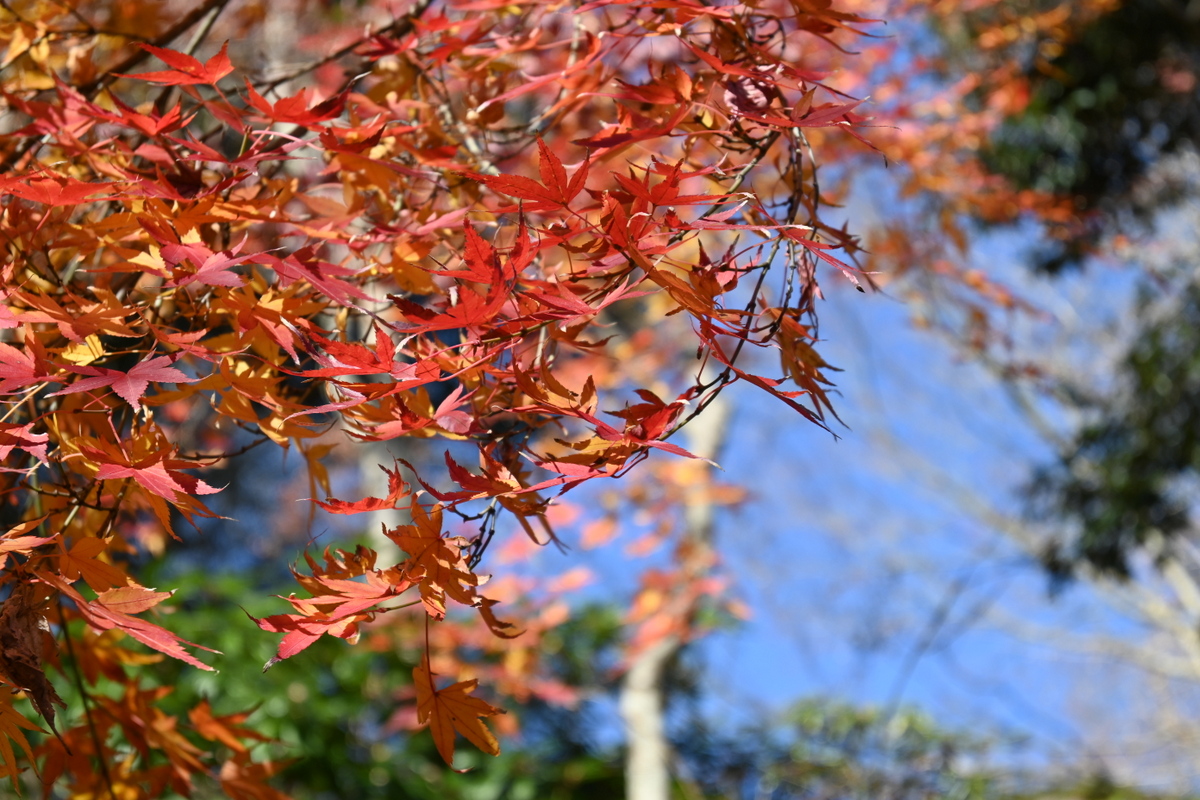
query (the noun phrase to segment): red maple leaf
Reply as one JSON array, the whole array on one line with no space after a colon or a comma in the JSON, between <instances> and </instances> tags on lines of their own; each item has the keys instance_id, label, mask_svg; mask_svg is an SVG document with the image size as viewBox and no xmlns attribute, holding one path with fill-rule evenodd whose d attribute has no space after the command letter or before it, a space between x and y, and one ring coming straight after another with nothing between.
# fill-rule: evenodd
<instances>
[{"instance_id":1,"label":"red maple leaf","mask_svg":"<svg viewBox=\"0 0 1200 800\"><path fill-rule=\"evenodd\" d=\"M109 183L89 183L67 177L46 175L29 178L27 182L18 181L7 186L2 190L24 199L50 206L73 206L82 204L94 194L113 194L113 185Z\"/></svg>"},{"instance_id":2,"label":"red maple leaf","mask_svg":"<svg viewBox=\"0 0 1200 800\"><path fill-rule=\"evenodd\" d=\"M89 602L61 576L53 573L38 573L38 577L53 586L74 602L77 609L92 627L98 630L108 630L116 628L149 647L200 669L214 672L214 668L200 661L184 649L183 644L216 653L221 652L185 640L173 633L147 621L121 612L106 606L101 599Z\"/></svg>"},{"instance_id":3,"label":"red maple leaf","mask_svg":"<svg viewBox=\"0 0 1200 800\"><path fill-rule=\"evenodd\" d=\"M311 126L338 116L342 111L349 93L349 87L342 93L310 107L308 105L309 98L308 89L303 88L294 96L282 98L272 104L259 94L247 79L248 98L250 105L259 111L268 119L274 122L284 122L292 124Z\"/></svg>"},{"instance_id":4,"label":"red maple leaf","mask_svg":"<svg viewBox=\"0 0 1200 800\"><path fill-rule=\"evenodd\" d=\"M350 298L367 299L368 295L349 283L340 279L356 275L354 271L319 259L311 245L298 250L282 259L268 254L259 254L264 264L276 272L281 286L289 286L300 279L306 281L331 299L342 305L353 305Z\"/></svg>"},{"instance_id":5,"label":"red maple leaf","mask_svg":"<svg viewBox=\"0 0 1200 800\"><path fill-rule=\"evenodd\" d=\"M23 351L4 343L0 343L0 394L6 394L29 384L42 382L49 379L43 354L37 352ZM31 338L27 336L27 344Z\"/></svg>"},{"instance_id":6,"label":"red maple leaf","mask_svg":"<svg viewBox=\"0 0 1200 800\"><path fill-rule=\"evenodd\" d=\"M88 391L108 385L137 411L141 408L139 401L151 382L179 384L197 381L179 370L169 366L175 359L165 355L148 359L137 364L127 372L101 367L66 365L66 370L90 376L48 396L54 396Z\"/></svg>"},{"instance_id":7,"label":"red maple leaf","mask_svg":"<svg viewBox=\"0 0 1200 800\"><path fill-rule=\"evenodd\" d=\"M114 122L126 124L151 137L177 130L186 126L195 118L196 114L183 115L182 106L178 104L161 116L150 114L146 115L139 113L134 109L122 102L115 96L111 96L111 100L121 113L106 113L102 111L97 115Z\"/></svg>"},{"instance_id":8,"label":"red maple leaf","mask_svg":"<svg viewBox=\"0 0 1200 800\"><path fill-rule=\"evenodd\" d=\"M142 460L132 464L106 463L99 467L96 477L103 480L116 480L131 477L140 485L151 493L172 501L177 500L180 494L201 495L216 493L221 490L208 484L203 481L179 471L181 467L193 466L187 462L155 457L157 460ZM89 455L95 454L89 450Z\"/></svg>"},{"instance_id":9,"label":"red maple leaf","mask_svg":"<svg viewBox=\"0 0 1200 800\"><path fill-rule=\"evenodd\" d=\"M248 240L244 237L237 245L227 252L214 252L200 243L169 243L162 246L161 252L164 259L169 263L177 267L186 261L195 266L195 272L190 274L177 275L165 285L182 287L194 282L212 286L238 287L247 282L244 276L226 270L250 260L254 258L256 254L239 255Z\"/></svg>"},{"instance_id":10,"label":"red maple leaf","mask_svg":"<svg viewBox=\"0 0 1200 800\"><path fill-rule=\"evenodd\" d=\"M386 509L394 509L399 501L411 494L411 488L401 477L399 469L390 470L383 466L379 465L388 477L388 495L384 498L368 497L356 502L341 500L331 497L324 501L316 501L322 508L331 513L340 514L353 514L364 513Z\"/></svg>"},{"instance_id":11,"label":"red maple leaf","mask_svg":"<svg viewBox=\"0 0 1200 800\"><path fill-rule=\"evenodd\" d=\"M174 51L145 44L139 46L172 67L171 70L120 76L155 82L166 85L182 85L215 84L234 70L227 54L228 42L226 42L218 53L203 64L192 56Z\"/></svg>"},{"instance_id":12,"label":"red maple leaf","mask_svg":"<svg viewBox=\"0 0 1200 800\"><path fill-rule=\"evenodd\" d=\"M369 570L359 573L366 578L365 582L322 576L311 558L305 555L314 569L314 575L301 581L307 588L318 595L308 599L291 596L286 598L300 614L277 614L259 619L247 614L262 630L284 634L276 653L264 666L264 672L275 664L300 652L325 634L356 642L359 635L359 623L372 619L380 603L402 593L412 586L412 582L397 570ZM303 577L293 569L297 579Z\"/></svg>"},{"instance_id":13,"label":"red maple leaf","mask_svg":"<svg viewBox=\"0 0 1200 800\"><path fill-rule=\"evenodd\" d=\"M586 160L569 181L561 161L539 136L539 170L542 183L526 177L511 175L487 175L471 172L466 173L469 177L484 184L493 190L511 197L534 202L528 210L547 210L566 207L583 188L588 174L588 164Z\"/></svg>"},{"instance_id":14,"label":"red maple leaf","mask_svg":"<svg viewBox=\"0 0 1200 800\"><path fill-rule=\"evenodd\" d=\"M32 429L35 423L29 423L22 425L6 423L0 423L0 462L11 463L10 456L14 449L22 450L32 455L41 463L45 463L47 458L48 434L44 433L34 433ZM0 467L0 472L15 471L21 471L10 467Z\"/></svg>"}]
</instances>

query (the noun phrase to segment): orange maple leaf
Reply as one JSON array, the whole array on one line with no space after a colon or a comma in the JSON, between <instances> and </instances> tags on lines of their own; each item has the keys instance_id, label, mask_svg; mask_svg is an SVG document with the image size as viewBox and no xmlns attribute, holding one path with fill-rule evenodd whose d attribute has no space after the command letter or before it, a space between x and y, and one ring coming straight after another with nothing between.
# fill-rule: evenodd
<instances>
[{"instance_id":1,"label":"orange maple leaf","mask_svg":"<svg viewBox=\"0 0 1200 800\"><path fill-rule=\"evenodd\" d=\"M446 614L446 595L466 606L477 606L479 602L475 590L484 580L473 573L463 553L468 541L460 537L443 537L442 532L442 507L438 505L428 512L414 500L409 511L415 524L401 526L386 533L399 547L411 556L407 563L409 572L415 580L419 575L419 591L428 615L441 619Z\"/></svg>"},{"instance_id":2,"label":"orange maple leaf","mask_svg":"<svg viewBox=\"0 0 1200 800\"><path fill-rule=\"evenodd\" d=\"M428 722L437 750L447 764L453 766L455 732L461 734L482 751L494 756L500 753L499 741L482 720L506 712L480 699L469 695L477 686L477 680L462 681L439 690L435 687L427 656L413 671L418 707L418 722L422 724Z\"/></svg>"},{"instance_id":3,"label":"orange maple leaf","mask_svg":"<svg viewBox=\"0 0 1200 800\"><path fill-rule=\"evenodd\" d=\"M12 707L11 693L7 692L0 693L0 773L9 776L13 783L14 790L19 790L18 778L20 773L11 742L16 742L25 752L27 757L32 761L32 752L22 729L38 731L43 730L28 720L18 711Z\"/></svg>"}]
</instances>

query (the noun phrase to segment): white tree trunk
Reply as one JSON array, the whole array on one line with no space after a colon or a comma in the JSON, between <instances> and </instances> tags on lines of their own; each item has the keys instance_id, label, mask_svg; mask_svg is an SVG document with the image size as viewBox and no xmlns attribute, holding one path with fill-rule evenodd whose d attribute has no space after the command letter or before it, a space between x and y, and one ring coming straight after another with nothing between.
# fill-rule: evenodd
<instances>
[{"instance_id":1,"label":"white tree trunk","mask_svg":"<svg viewBox=\"0 0 1200 800\"><path fill-rule=\"evenodd\" d=\"M678 649L679 642L673 638L657 643L639 656L624 676L618 706L626 727L627 749L625 771L627 800L667 800L670 792L670 779L669 774L670 750L664 727L664 709L662 679L665 665Z\"/></svg>"},{"instance_id":2,"label":"white tree trunk","mask_svg":"<svg viewBox=\"0 0 1200 800\"><path fill-rule=\"evenodd\" d=\"M659 641L636 656L622 681L618 708L625 725L627 749L625 771L627 800L669 800L671 751L666 735L663 681L666 668L683 644L678 637L672 636ZM709 491L712 467L705 465L702 478L689 485L684 510L685 531L678 551L683 557L682 571L689 579L696 579L711 568L711 558L714 510ZM684 431L691 453L715 461L726 435L730 414L729 401L719 396ZM689 614L694 610L688 608L679 612Z\"/></svg>"}]
</instances>

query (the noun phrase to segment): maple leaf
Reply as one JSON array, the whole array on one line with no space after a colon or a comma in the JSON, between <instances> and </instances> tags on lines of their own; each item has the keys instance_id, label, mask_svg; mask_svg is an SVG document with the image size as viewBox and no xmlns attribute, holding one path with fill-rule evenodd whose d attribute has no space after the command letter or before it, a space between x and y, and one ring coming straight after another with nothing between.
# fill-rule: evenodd
<instances>
[{"instance_id":1,"label":"maple leaf","mask_svg":"<svg viewBox=\"0 0 1200 800\"><path fill-rule=\"evenodd\" d=\"M11 742L16 742L25 753L27 758L32 761L33 755L23 730L42 731L39 727L28 720L12 706L13 696L8 692L1 692L0 697L0 757L2 761L0 769L12 779L14 791L19 791L18 779L20 774Z\"/></svg>"},{"instance_id":2,"label":"maple leaf","mask_svg":"<svg viewBox=\"0 0 1200 800\"><path fill-rule=\"evenodd\" d=\"M89 301L67 292L57 298L49 295L30 295L23 297L27 302L48 316L66 338L75 343L85 342L86 337L94 333L101 333L121 337L140 338L140 334L124 323L125 318L134 312L112 293L101 287L89 287L92 295L98 298L98 302ZM30 349L29 337L27 335L26 348ZM67 303L65 307L59 300Z\"/></svg>"},{"instance_id":3,"label":"maple leaf","mask_svg":"<svg viewBox=\"0 0 1200 800\"><path fill-rule=\"evenodd\" d=\"M302 287L298 285L282 294L271 290L261 294L248 287L239 288L225 294L220 303L234 316L239 332L245 334L253 332L251 339L260 328L298 364L301 359L295 347L301 332L295 321L303 322L305 318L323 307L319 301L295 297Z\"/></svg>"},{"instance_id":4,"label":"maple leaf","mask_svg":"<svg viewBox=\"0 0 1200 800\"><path fill-rule=\"evenodd\" d=\"M200 669L214 672L214 668L200 661L184 649L185 645L219 654L219 651L190 642L163 628L147 621L108 607L100 600L89 602L61 575L39 572L38 577L72 600L81 615L96 630L117 629L149 647Z\"/></svg>"},{"instance_id":5,"label":"maple leaf","mask_svg":"<svg viewBox=\"0 0 1200 800\"><path fill-rule=\"evenodd\" d=\"M587 160L569 182L563 164L539 136L539 170L542 183L526 177L511 175L488 175L471 172L465 173L471 178L504 195L533 202L528 210L540 211L566 207L577 194L582 190L588 174L588 164Z\"/></svg>"},{"instance_id":6,"label":"maple leaf","mask_svg":"<svg viewBox=\"0 0 1200 800\"><path fill-rule=\"evenodd\" d=\"M220 768L218 776L222 790L233 800L292 800L289 796L267 785L266 781L279 772L291 762L284 761L271 761L256 763L251 762L249 753L235 751L234 756L225 761Z\"/></svg>"},{"instance_id":7,"label":"maple leaf","mask_svg":"<svg viewBox=\"0 0 1200 800\"><path fill-rule=\"evenodd\" d=\"M782 401L805 417L808 421L828 430L820 414L800 404L795 398L808 393L782 391L777 388L782 381L750 373L738 367L726 352L717 338L718 331L708 320L700 320L699 333L709 351L715 359L733 372L738 378L761 388Z\"/></svg>"},{"instance_id":8,"label":"maple leaf","mask_svg":"<svg viewBox=\"0 0 1200 800\"><path fill-rule=\"evenodd\" d=\"M594 150L619 147L641 141L657 139L671 135L676 127L691 115L689 104L682 104L674 110L669 118L661 122L622 109L619 124L611 126L606 130L591 137L573 140L574 144Z\"/></svg>"},{"instance_id":9,"label":"maple leaf","mask_svg":"<svg viewBox=\"0 0 1200 800\"><path fill-rule=\"evenodd\" d=\"M588 160L586 159L570 181L567 180L566 173L560 160L546 144L540 136L537 140L539 149L539 167L542 183L555 193L559 202L566 207L584 187L588 173Z\"/></svg>"},{"instance_id":10,"label":"maple leaf","mask_svg":"<svg viewBox=\"0 0 1200 800\"><path fill-rule=\"evenodd\" d=\"M211 741L219 742L237 753L246 753L248 749L241 739L250 739L260 741L271 741L268 737L242 724L250 715L250 711L220 716L214 716L209 699L203 699L198 705L189 710L188 717L198 734Z\"/></svg>"},{"instance_id":11,"label":"maple leaf","mask_svg":"<svg viewBox=\"0 0 1200 800\"><path fill-rule=\"evenodd\" d=\"M100 441L97 446L81 444L77 451L96 467L95 477L101 480L119 480L132 477L142 491L153 511L168 532L174 537L170 510L164 500L171 503L190 522L195 515L210 517L216 516L193 496L217 493L220 489L181 471L199 466L191 462L169 457L169 451L161 450L138 457L131 456L121 448Z\"/></svg>"},{"instance_id":12,"label":"maple leaf","mask_svg":"<svg viewBox=\"0 0 1200 800\"><path fill-rule=\"evenodd\" d=\"M249 617L260 629L270 632L284 634L275 654L263 665L263 672L269 670L272 666L301 652L321 638L326 633L343 638L351 638L357 631L357 617L329 621L318 619L313 619L307 615L283 614L272 615L262 618L256 618L246 613Z\"/></svg>"},{"instance_id":13,"label":"maple leaf","mask_svg":"<svg viewBox=\"0 0 1200 800\"><path fill-rule=\"evenodd\" d=\"M131 477L141 486L154 494L172 501L178 500L180 494L202 495L215 493L221 490L202 481L177 470L194 466L188 462L176 461L164 457L151 460L143 460L129 464L111 463L100 464L96 477L103 480L116 480Z\"/></svg>"},{"instance_id":14,"label":"maple leaf","mask_svg":"<svg viewBox=\"0 0 1200 800\"><path fill-rule=\"evenodd\" d=\"M176 105L160 117L154 114L144 115L122 102L117 97L110 95L111 100L121 113L105 114L102 110L96 115L115 122L127 124L145 134L151 137L170 132L186 126L196 117L194 113L184 117L181 105Z\"/></svg>"},{"instance_id":15,"label":"maple leaf","mask_svg":"<svg viewBox=\"0 0 1200 800\"><path fill-rule=\"evenodd\" d=\"M23 300L23 295L19 292L9 289L0 289L0 329L14 328L24 322L50 322L54 321L48 315L37 312L28 312L16 307L16 309L5 303L10 297L19 300Z\"/></svg>"},{"instance_id":16,"label":"maple leaf","mask_svg":"<svg viewBox=\"0 0 1200 800\"><path fill-rule=\"evenodd\" d=\"M450 478L464 488L461 497L478 498L501 495L521 488L515 477L501 465L484 456L487 465L493 469L499 477L486 473L482 476L477 476L453 460L450 454L447 450L444 455Z\"/></svg>"},{"instance_id":17,"label":"maple leaf","mask_svg":"<svg viewBox=\"0 0 1200 800\"><path fill-rule=\"evenodd\" d=\"M302 599L290 595L287 599L301 614L279 614L258 618L248 615L262 630L284 634L275 654L263 667L264 672L276 664L301 652L324 635L331 635L354 643L359 639L359 623L372 619L374 614L371 609L382 601L394 596L408 586L402 587L386 584L375 588L346 580L343 584L361 588L361 596L355 597L338 594L331 594L316 598Z\"/></svg>"},{"instance_id":18,"label":"maple leaf","mask_svg":"<svg viewBox=\"0 0 1200 800\"><path fill-rule=\"evenodd\" d=\"M41 587L29 581L21 581L16 584L0 609L0 673L9 684L26 692L37 711L57 735L54 724L55 714L54 706L66 707L65 702L60 698L47 678L42 667L42 636L50 628L41 611L46 599Z\"/></svg>"},{"instance_id":19,"label":"maple leaf","mask_svg":"<svg viewBox=\"0 0 1200 800\"><path fill-rule=\"evenodd\" d=\"M607 477L614 477L613 473L608 472L604 467L573 463L563 460L547 459L543 461L534 460L534 465L551 472L556 473L559 477L548 479L520 490L517 494L531 493L554 487L561 487L563 491L591 479Z\"/></svg>"},{"instance_id":20,"label":"maple leaf","mask_svg":"<svg viewBox=\"0 0 1200 800\"><path fill-rule=\"evenodd\" d=\"M19 182L3 187L3 191L7 192L27 200L50 206L74 206L97 194L113 194L114 186L106 183L89 183L62 176L39 176L30 178L25 183Z\"/></svg>"},{"instance_id":21,"label":"maple leaf","mask_svg":"<svg viewBox=\"0 0 1200 800\"><path fill-rule=\"evenodd\" d=\"M111 589L99 593L96 602L108 609L125 614L135 614L143 612L158 605L162 601L174 595L174 591L160 592L137 585L129 585Z\"/></svg>"},{"instance_id":22,"label":"maple leaf","mask_svg":"<svg viewBox=\"0 0 1200 800\"><path fill-rule=\"evenodd\" d=\"M477 429L478 424L472 414L458 409L470 399L474 392L463 395L463 385L459 384L446 398L442 400L432 417L439 427L448 433L461 436Z\"/></svg>"},{"instance_id":23,"label":"maple leaf","mask_svg":"<svg viewBox=\"0 0 1200 800\"><path fill-rule=\"evenodd\" d=\"M64 369L81 374L91 376L75 382L66 388L50 394L54 396L77 393L108 386L133 407L136 412L141 410L139 401L151 382L180 384L193 382L197 380L170 366L176 360L171 356L164 355L147 359L137 364L127 372L101 367L67 365Z\"/></svg>"},{"instance_id":24,"label":"maple leaf","mask_svg":"<svg viewBox=\"0 0 1200 800\"><path fill-rule=\"evenodd\" d=\"M47 433L34 433L32 430L34 423L20 425L9 423L0 423L0 462L13 463L10 458L14 449L22 450L36 458L38 462L45 464L47 459L47 449L49 438ZM8 472L29 471L12 467L0 467L0 472Z\"/></svg>"},{"instance_id":25,"label":"maple leaf","mask_svg":"<svg viewBox=\"0 0 1200 800\"><path fill-rule=\"evenodd\" d=\"M483 721L488 717L506 712L471 694L477 686L477 680L462 681L439 690L434 683L434 676L429 667L427 654L421 664L414 668L413 681L417 696L418 723L428 724L439 754L448 765L453 766L456 731L482 751L494 756L500 755L499 741Z\"/></svg>"},{"instance_id":26,"label":"maple leaf","mask_svg":"<svg viewBox=\"0 0 1200 800\"><path fill-rule=\"evenodd\" d=\"M310 108L308 104L308 88L303 88L294 96L281 98L272 105L256 91L252 84L247 79L248 98L251 106L261 112L263 116L272 121L309 126L334 118L341 114L349 94L349 87L340 94L321 102ZM380 132L383 126L380 122Z\"/></svg>"},{"instance_id":27,"label":"maple leaf","mask_svg":"<svg viewBox=\"0 0 1200 800\"><path fill-rule=\"evenodd\" d=\"M227 53L228 42L226 42L218 53L203 64L195 58L187 54L143 43L138 46L157 57L173 69L170 70L129 75L117 73L121 76L169 85L215 84L232 72L233 68Z\"/></svg>"},{"instance_id":28,"label":"maple leaf","mask_svg":"<svg viewBox=\"0 0 1200 800\"><path fill-rule=\"evenodd\" d=\"M95 591L102 594L120 587L126 587L130 582L128 576L118 567L110 563L99 560L98 556L108 551L112 538L87 537L76 541L68 551L64 548L58 559L59 569L62 575L70 580L82 578Z\"/></svg>"},{"instance_id":29,"label":"maple leaf","mask_svg":"<svg viewBox=\"0 0 1200 800\"><path fill-rule=\"evenodd\" d=\"M376 322L375 329L376 349L374 353L362 344L339 342L315 334L310 337L311 343L319 346L310 348L312 357L324 368L296 373L305 377L330 377L352 375L390 374L397 377L413 365L396 361L394 344L388 333Z\"/></svg>"},{"instance_id":30,"label":"maple leaf","mask_svg":"<svg viewBox=\"0 0 1200 800\"><path fill-rule=\"evenodd\" d=\"M169 786L175 794L190 795L191 776L204 770L203 751L185 735L175 716L165 712L160 705L161 700L173 691L172 686L157 686L145 689L137 681L125 681L120 697L98 696L94 700L104 718L116 723L141 752L155 751L165 763L155 765L142 774L148 777L153 787L150 794L141 796L161 797L168 793L164 791ZM114 759L109 771L125 775L131 761ZM110 798L119 796L110 792Z\"/></svg>"},{"instance_id":31,"label":"maple leaf","mask_svg":"<svg viewBox=\"0 0 1200 800\"><path fill-rule=\"evenodd\" d=\"M258 256L261 261L276 272L283 286L288 286L297 281L305 280L339 305L352 306L351 298L368 299L368 295L342 278L356 275L354 271L320 260L316 255L313 247L306 246L283 258L264 253Z\"/></svg>"},{"instance_id":32,"label":"maple leaf","mask_svg":"<svg viewBox=\"0 0 1200 800\"><path fill-rule=\"evenodd\" d=\"M253 131L250 135L256 141L253 145L233 156L229 156L191 137L184 140L174 137L166 137L171 141L193 151L195 155L185 160L200 162L213 162L246 169L253 169L263 161L289 161L287 154L306 145L305 141L298 139L279 144L277 139L271 147L272 131ZM229 186L242 180L244 176L236 174L205 190L200 196L206 196L216 191L222 191ZM149 191L161 191L163 187L157 183L142 184Z\"/></svg>"},{"instance_id":33,"label":"maple leaf","mask_svg":"<svg viewBox=\"0 0 1200 800\"><path fill-rule=\"evenodd\" d=\"M792 119L798 127L815 127L844 126L854 123L865 121L863 117L850 113L865 101L860 101L842 104L828 104L805 109L799 105L794 108L791 114Z\"/></svg>"},{"instance_id":34,"label":"maple leaf","mask_svg":"<svg viewBox=\"0 0 1200 800\"><path fill-rule=\"evenodd\" d=\"M807 237L802 232L792 229L783 229L783 235L802 246L822 260L840 270L843 274L860 292L864 291L858 276L862 275L870 283L870 276L838 259L830 255L827 251L838 248L834 245L823 243Z\"/></svg>"},{"instance_id":35,"label":"maple leaf","mask_svg":"<svg viewBox=\"0 0 1200 800\"><path fill-rule=\"evenodd\" d=\"M0 394L6 394L27 385L49 380L44 351L36 344L36 340L29 334L26 341L26 351L21 350L4 343L0 342Z\"/></svg>"},{"instance_id":36,"label":"maple leaf","mask_svg":"<svg viewBox=\"0 0 1200 800\"><path fill-rule=\"evenodd\" d=\"M353 554L338 550L336 555L326 549L324 569L306 552L305 558L312 570L312 576L303 575L293 568L292 572L298 582L314 596L306 599L293 596L286 598L299 613L272 615L261 619L248 615L263 630L285 634L275 655L264 665L264 672L275 664L300 652L326 634L354 642L359 638L359 623L372 619L379 604L408 590L414 584L402 569L395 567L385 570L374 569L376 553L360 545Z\"/></svg>"},{"instance_id":37,"label":"maple leaf","mask_svg":"<svg viewBox=\"0 0 1200 800\"><path fill-rule=\"evenodd\" d=\"M48 537L30 536L26 535L44 522L51 515L45 515L21 523L0 536L0 569L4 569L8 562L8 553L13 552L28 554L34 549L55 539L58 534L54 534Z\"/></svg>"},{"instance_id":38,"label":"maple leaf","mask_svg":"<svg viewBox=\"0 0 1200 800\"><path fill-rule=\"evenodd\" d=\"M471 570L462 554L467 542L460 537L443 537L442 532L442 508L439 504L428 513L420 503L414 501L409 509L414 524L401 526L385 534L412 558L406 563L408 571L415 579L419 575L419 591L428 615L441 619L446 614L446 595L465 605L474 606L479 603L474 589L482 582Z\"/></svg>"},{"instance_id":39,"label":"maple leaf","mask_svg":"<svg viewBox=\"0 0 1200 800\"><path fill-rule=\"evenodd\" d=\"M254 258L256 254L239 255L249 237L245 237L228 252L213 252L199 242L189 243L167 243L162 246L161 253L168 263L177 266L186 260L196 268L194 273L175 277L165 285L182 287L194 282L212 286L238 287L244 284L247 279L242 275L226 271L230 268L244 263Z\"/></svg>"},{"instance_id":40,"label":"maple leaf","mask_svg":"<svg viewBox=\"0 0 1200 800\"><path fill-rule=\"evenodd\" d=\"M383 464L378 466L388 477L388 495L384 498L369 497L353 502L331 498L321 501L314 501L328 512L336 514L349 514L366 513L386 509L394 509L399 501L411 494L411 488L401 477L399 469L389 471Z\"/></svg>"}]
</instances>

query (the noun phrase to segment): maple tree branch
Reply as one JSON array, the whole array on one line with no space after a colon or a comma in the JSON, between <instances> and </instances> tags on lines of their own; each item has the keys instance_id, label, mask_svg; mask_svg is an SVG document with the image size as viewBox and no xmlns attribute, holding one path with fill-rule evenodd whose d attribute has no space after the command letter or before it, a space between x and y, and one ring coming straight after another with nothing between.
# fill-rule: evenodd
<instances>
[{"instance_id":1,"label":"maple tree branch","mask_svg":"<svg viewBox=\"0 0 1200 800\"><path fill-rule=\"evenodd\" d=\"M80 11L69 3L62 0L52 0L53 4L63 9L83 25L87 33L94 36L101 33L94 24L84 17ZM7 2L5 2L3 7L8 8Z\"/></svg>"},{"instance_id":2,"label":"maple tree branch","mask_svg":"<svg viewBox=\"0 0 1200 800\"><path fill-rule=\"evenodd\" d=\"M671 435L684 427L701 413L714 400L721 389L733 382L733 366L737 361L751 331L754 310L760 296L770 265L770 259L759 268L755 285L745 308L746 316L742 336L737 337L735 348L729 359L730 363L718 375L707 381L697 376L696 390L704 394L695 407L671 428ZM758 152L735 173L733 181L725 194L735 194L749 175L762 161L780 136L779 131L775 131L756 145ZM710 208L702 217L716 213L721 209L718 203ZM675 235L682 239L682 231Z\"/></svg>"},{"instance_id":3,"label":"maple tree branch","mask_svg":"<svg viewBox=\"0 0 1200 800\"><path fill-rule=\"evenodd\" d=\"M98 538L104 538L115 523L120 510L131 483L131 479L125 478L122 482L121 488L111 507L108 509L108 513L104 521L94 535Z\"/></svg>"},{"instance_id":4,"label":"maple tree branch","mask_svg":"<svg viewBox=\"0 0 1200 800\"><path fill-rule=\"evenodd\" d=\"M472 570L481 563L483 556L494 537L497 529L499 498L493 497L482 515L482 521L480 527L480 535L471 543L471 553L467 563Z\"/></svg>"},{"instance_id":5,"label":"maple tree branch","mask_svg":"<svg viewBox=\"0 0 1200 800\"><path fill-rule=\"evenodd\" d=\"M930 649L946 624L955 604L970 587L979 563L996 550L994 543L980 559L973 559L968 569L961 574L945 591L941 600L932 612L920 636L912 645L902 661L883 706L881 718L890 724L900 710L900 704L908 684L919 663Z\"/></svg>"},{"instance_id":6,"label":"maple tree branch","mask_svg":"<svg viewBox=\"0 0 1200 800\"><path fill-rule=\"evenodd\" d=\"M271 440L264 434L259 433L255 441L236 450L222 453L213 454L191 453L179 453L180 457L186 460L199 462L208 461L216 462L233 458L244 454Z\"/></svg>"},{"instance_id":7,"label":"maple tree branch","mask_svg":"<svg viewBox=\"0 0 1200 800\"><path fill-rule=\"evenodd\" d=\"M101 511L107 511L109 507L79 500L76 495L72 493L38 487L31 485L28 489L36 495L41 496L69 498L73 501L71 507L72 511L78 508L83 507ZM63 527L69 526L69 520L64 522Z\"/></svg>"}]
</instances>

